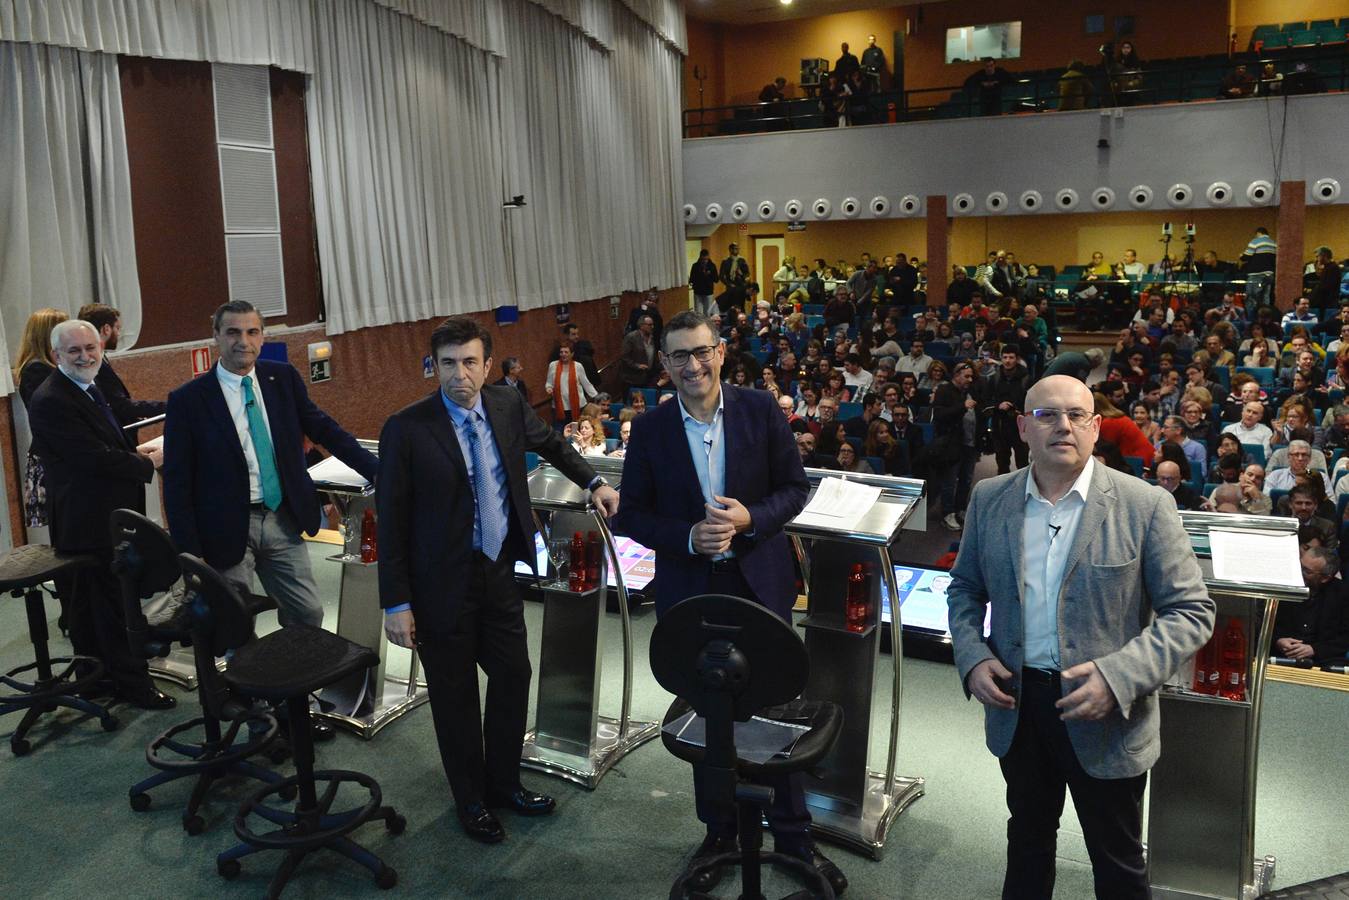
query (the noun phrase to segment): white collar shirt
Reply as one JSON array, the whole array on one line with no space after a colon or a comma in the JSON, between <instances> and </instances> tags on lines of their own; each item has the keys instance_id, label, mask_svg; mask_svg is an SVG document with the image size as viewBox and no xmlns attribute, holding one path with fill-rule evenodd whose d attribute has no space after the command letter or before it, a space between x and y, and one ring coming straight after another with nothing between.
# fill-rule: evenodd
<instances>
[{"instance_id":1,"label":"white collar shirt","mask_svg":"<svg viewBox=\"0 0 1349 900\"><path fill-rule=\"evenodd\" d=\"M1033 467L1027 476L1022 547L1022 582L1024 666L1054 672L1061 669L1058 623L1058 611L1069 552L1075 540L1088 497L1095 461L1091 457L1067 493L1053 504L1042 496L1035 481Z\"/></svg>"},{"instance_id":2,"label":"white collar shirt","mask_svg":"<svg viewBox=\"0 0 1349 900\"><path fill-rule=\"evenodd\" d=\"M254 448L242 391L242 376L230 372L221 365L216 365L216 373L234 428L242 449L248 474L250 504L261 503L263 498L258 458ZM256 368L248 374L252 379L254 400L270 433L270 424Z\"/></svg>"}]
</instances>

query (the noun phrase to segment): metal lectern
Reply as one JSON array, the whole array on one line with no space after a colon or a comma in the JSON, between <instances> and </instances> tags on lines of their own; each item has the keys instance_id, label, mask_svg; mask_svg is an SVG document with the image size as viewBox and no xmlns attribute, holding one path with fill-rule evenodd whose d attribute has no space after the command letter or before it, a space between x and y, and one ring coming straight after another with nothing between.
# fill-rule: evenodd
<instances>
[{"instance_id":1,"label":"metal lectern","mask_svg":"<svg viewBox=\"0 0 1349 900\"><path fill-rule=\"evenodd\" d=\"M837 527L805 513L786 525L796 551L807 587L810 614L800 623L811 660L810 678L803 697L832 701L844 708L844 725L839 740L820 766L820 778L807 781L806 797L816 832L881 859L887 831L897 814L924 793L924 778L895 775L902 690L902 644L899 596L890 549L924 499L925 483L915 479L847 474L845 479L881 488L880 498L860 519ZM884 769L878 772L869 759L872 723L872 701L878 678L888 676L893 684ZM861 631L849 630L845 620L847 578L856 563L871 569L869 615ZM890 599L891 673L885 673L880 660L882 617L879 593L883 583ZM813 496L822 479L844 473L807 468Z\"/></svg>"},{"instance_id":2,"label":"metal lectern","mask_svg":"<svg viewBox=\"0 0 1349 900\"><path fill-rule=\"evenodd\" d=\"M545 461L529 473L530 500L536 513L549 513L545 536L596 532L606 548L598 567L597 585L576 593L557 577L561 560L549 558L550 570L540 588L545 604L542 631L534 728L526 733L521 764L593 790L608 770L627 753L659 734L659 723L630 719L633 655L628 595L608 521L590 506L587 492ZM621 707L616 717L599 714L602 667L602 620L605 612L606 576L612 566L622 632L623 674ZM622 459L590 457L586 460L617 489L621 480Z\"/></svg>"},{"instance_id":3,"label":"metal lectern","mask_svg":"<svg viewBox=\"0 0 1349 900\"><path fill-rule=\"evenodd\" d=\"M365 511L374 507L376 490L335 458L326 459L309 470L317 488L326 493L341 513L344 543L342 552L326 558L341 565L337 633L353 642L378 650L379 664L322 690L320 706L315 713L369 740L384 727L428 700L425 682L418 679L419 667L416 653L392 648L408 658L407 677L387 672L391 647L385 635L379 598L377 562L363 563L360 552L361 524ZM378 442L360 439L361 446L378 455Z\"/></svg>"},{"instance_id":4,"label":"metal lectern","mask_svg":"<svg viewBox=\"0 0 1349 900\"><path fill-rule=\"evenodd\" d=\"M1159 900L1187 898L1221 898L1225 900L1250 900L1268 890L1276 861L1272 855L1256 859L1253 847L1260 716L1264 681L1277 603L1306 600L1306 587L1217 580L1210 551L1210 533L1222 530L1284 538L1282 550L1296 556L1296 519L1182 511L1181 518L1203 569L1209 596L1217 602L1219 640L1226 620L1233 617L1242 621L1247 642L1246 700L1234 700L1192 691L1191 666L1184 666L1161 691L1161 757L1150 773L1148 852L1153 896ZM1276 560L1272 553L1261 562L1295 565L1297 560Z\"/></svg>"}]
</instances>

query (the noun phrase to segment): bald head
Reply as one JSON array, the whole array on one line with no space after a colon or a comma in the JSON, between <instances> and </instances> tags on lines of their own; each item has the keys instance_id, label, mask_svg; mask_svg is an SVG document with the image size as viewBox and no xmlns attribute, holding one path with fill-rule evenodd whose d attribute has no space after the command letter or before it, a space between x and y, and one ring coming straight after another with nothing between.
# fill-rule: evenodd
<instances>
[{"instance_id":1,"label":"bald head","mask_svg":"<svg viewBox=\"0 0 1349 900\"><path fill-rule=\"evenodd\" d=\"M1178 464L1173 461L1167 460L1157 465L1156 476L1158 484L1169 491L1174 492L1181 482L1181 473Z\"/></svg>"},{"instance_id":2,"label":"bald head","mask_svg":"<svg viewBox=\"0 0 1349 900\"><path fill-rule=\"evenodd\" d=\"M1053 375L1039 380L1027 393L1025 402L1027 410L1039 407L1052 406L1065 409L1076 407L1093 410L1093 398L1085 383L1071 376L1065 375Z\"/></svg>"}]
</instances>

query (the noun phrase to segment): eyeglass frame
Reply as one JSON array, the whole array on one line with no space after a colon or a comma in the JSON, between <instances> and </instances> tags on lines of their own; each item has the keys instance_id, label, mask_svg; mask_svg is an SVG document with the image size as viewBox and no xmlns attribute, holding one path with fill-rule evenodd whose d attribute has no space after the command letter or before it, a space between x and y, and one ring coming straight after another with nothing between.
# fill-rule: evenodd
<instances>
[{"instance_id":1,"label":"eyeglass frame","mask_svg":"<svg viewBox=\"0 0 1349 900\"><path fill-rule=\"evenodd\" d=\"M1093 411L1080 408L1064 409L1049 407L1038 407L1027 411L1025 415L1029 416L1034 422L1047 427L1056 423L1060 417L1067 416L1070 425L1081 430L1089 427L1097 414ZM1083 415L1080 421L1075 418L1074 413ZM1050 418L1042 418L1042 414L1052 414Z\"/></svg>"},{"instance_id":2,"label":"eyeglass frame","mask_svg":"<svg viewBox=\"0 0 1349 900\"><path fill-rule=\"evenodd\" d=\"M691 360L696 358L701 363L706 363L711 360L716 350L721 344L707 345L691 348L687 350L678 350L668 353L661 351L663 358L676 368L683 368L688 365ZM682 355L684 357L682 361L678 358Z\"/></svg>"}]
</instances>

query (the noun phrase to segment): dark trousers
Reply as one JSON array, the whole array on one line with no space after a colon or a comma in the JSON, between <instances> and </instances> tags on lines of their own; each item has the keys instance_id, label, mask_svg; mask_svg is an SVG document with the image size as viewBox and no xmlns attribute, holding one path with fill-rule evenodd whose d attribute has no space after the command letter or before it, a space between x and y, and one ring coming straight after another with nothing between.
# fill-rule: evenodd
<instances>
[{"instance_id":1,"label":"dark trousers","mask_svg":"<svg viewBox=\"0 0 1349 900\"><path fill-rule=\"evenodd\" d=\"M1005 413L1000 411L995 413L992 424L995 454L998 474L1005 474L1011 471L1011 461L1014 455L1017 468L1024 468L1028 463L1028 446L1021 438L1017 429L1015 412Z\"/></svg>"},{"instance_id":2,"label":"dark trousers","mask_svg":"<svg viewBox=\"0 0 1349 900\"><path fill-rule=\"evenodd\" d=\"M1091 861L1097 898L1148 898L1150 894L1141 840L1143 796L1147 775L1119 779L1094 779L1080 766L1055 702L1062 697L1059 676L1025 668L1023 672L1019 719L1011 748L999 762L1007 785L1008 823L1007 868L1002 895L1005 900L1047 900L1052 897L1055 878L1056 837L1067 788L1071 792Z\"/></svg>"},{"instance_id":3,"label":"dark trousers","mask_svg":"<svg viewBox=\"0 0 1349 900\"><path fill-rule=\"evenodd\" d=\"M756 779L756 783L771 788L774 793L773 803L765 812L777 848L784 852L790 852L808 843L810 839L808 830L811 820L805 802L803 772ZM700 764L693 764L693 773L696 809L698 817L707 827L708 833L721 837L734 837L737 833L735 817L721 817L706 794L704 770ZM706 592L710 594L723 594L757 601L752 591L739 571L731 567L731 571L712 573Z\"/></svg>"},{"instance_id":4,"label":"dark trousers","mask_svg":"<svg viewBox=\"0 0 1349 900\"><path fill-rule=\"evenodd\" d=\"M514 581L512 555L504 550L495 562L475 550L470 583L460 586L461 598L457 618L449 630L430 633L418 632L418 651L425 673L435 729L445 772L457 805L461 808L482 801L486 791L509 793L517 789L523 738L526 727L528 695L532 671L527 648L522 597ZM477 670L480 666L488 678L485 713L480 709Z\"/></svg>"},{"instance_id":5,"label":"dark trousers","mask_svg":"<svg viewBox=\"0 0 1349 900\"><path fill-rule=\"evenodd\" d=\"M973 473L981 454L977 447L962 445L954 456L946 461L944 470L940 470L940 493L943 515L958 512L963 512L967 506L972 486Z\"/></svg>"},{"instance_id":6,"label":"dark trousers","mask_svg":"<svg viewBox=\"0 0 1349 900\"><path fill-rule=\"evenodd\" d=\"M96 657L103 662L115 693L125 695L144 694L153 689L145 658L131 652L122 603L120 584L104 564L72 573L63 573L54 578L56 589L61 599L70 638L75 654ZM110 552L102 551L95 554L106 561L110 559Z\"/></svg>"}]
</instances>

